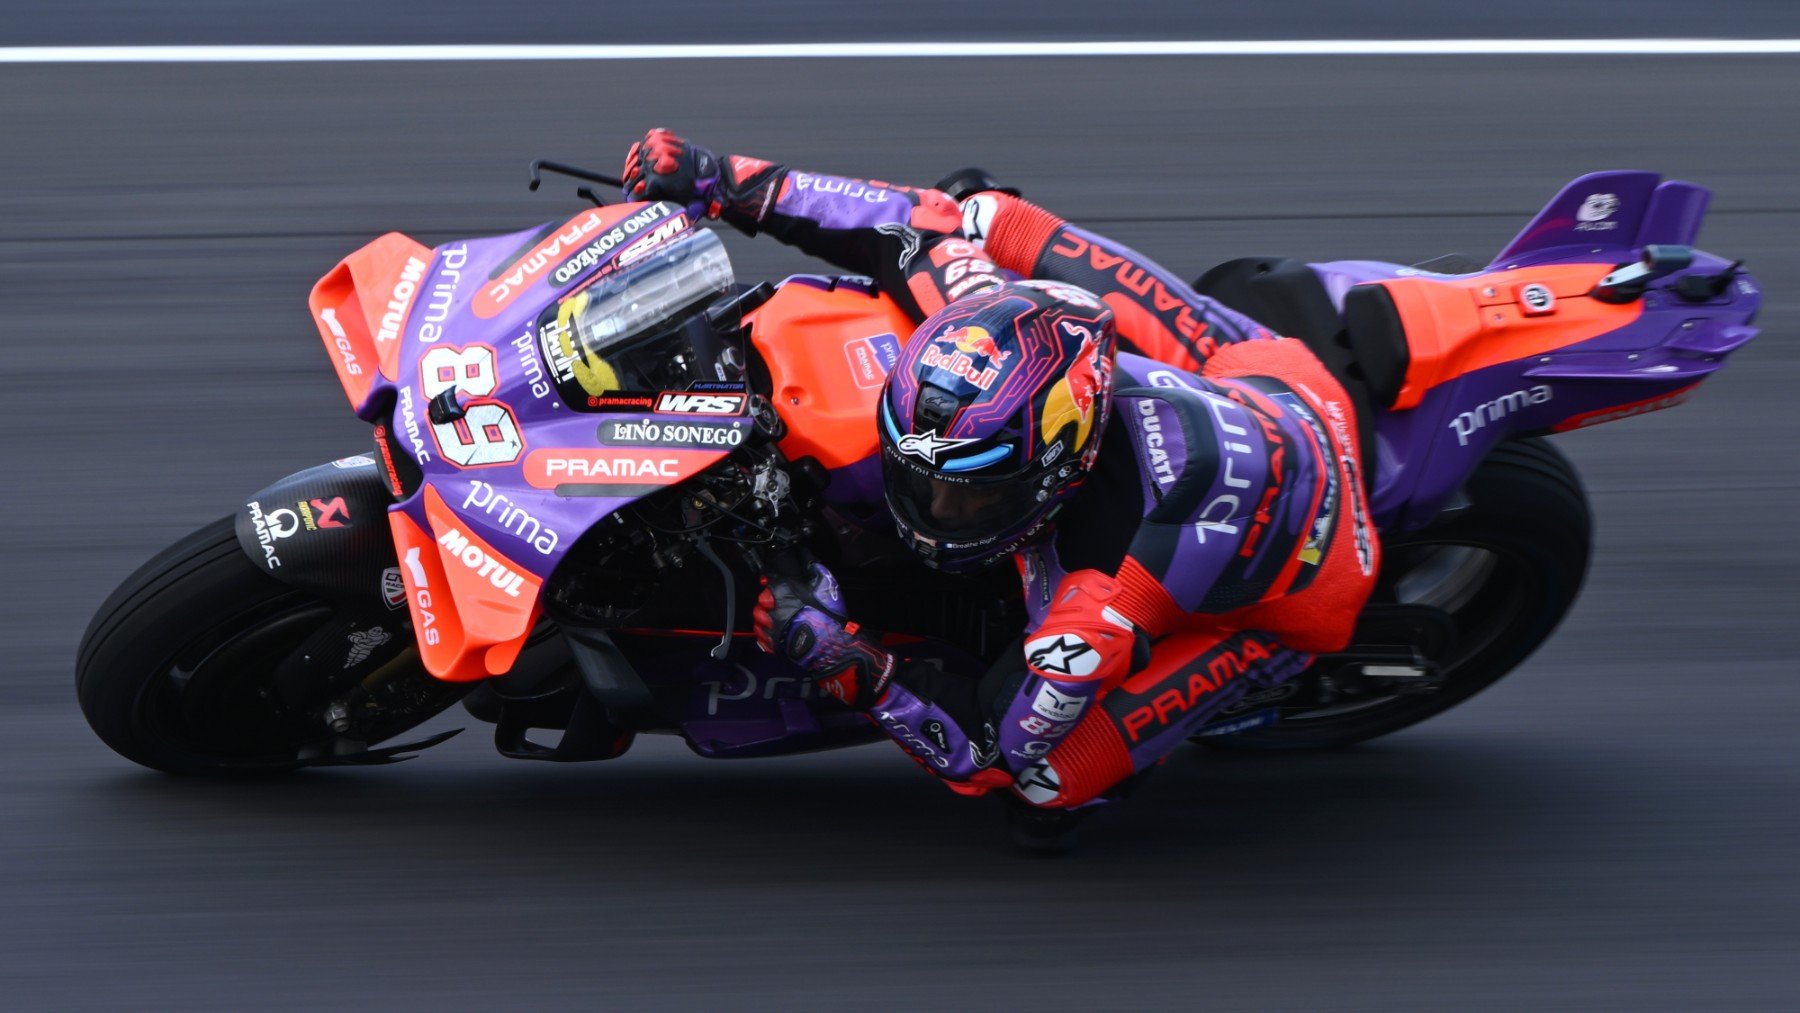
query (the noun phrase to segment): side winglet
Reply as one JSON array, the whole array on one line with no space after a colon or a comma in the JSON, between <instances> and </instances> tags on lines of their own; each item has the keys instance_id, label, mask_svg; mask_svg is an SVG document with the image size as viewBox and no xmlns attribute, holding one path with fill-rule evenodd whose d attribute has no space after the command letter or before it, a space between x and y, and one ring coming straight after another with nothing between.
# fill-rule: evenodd
<instances>
[{"instance_id":1,"label":"side winglet","mask_svg":"<svg viewBox=\"0 0 1800 1013\"><path fill-rule=\"evenodd\" d=\"M434 252L400 233L387 233L348 256L316 283L308 303L351 406L361 412L378 372L391 380L395 375L401 331Z\"/></svg>"},{"instance_id":2,"label":"side winglet","mask_svg":"<svg viewBox=\"0 0 1800 1013\"><path fill-rule=\"evenodd\" d=\"M1659 190L1660 176L1648 171L1606 171L1581 176L1565 186L1495 258L1488 269L1507 269L1526 257L1543 261L1545 252L1588 252L1598 248L1629 249L1639 244L1639 230L1647 223L1653 202L1665 204L1657 213L1657 230L1662 230L1670 217L1679 219L1689 206L1678 191L1662 202L1652 200ZM1688 183L1675 186L1697 190Z\"/></svg>"}]
</instances>

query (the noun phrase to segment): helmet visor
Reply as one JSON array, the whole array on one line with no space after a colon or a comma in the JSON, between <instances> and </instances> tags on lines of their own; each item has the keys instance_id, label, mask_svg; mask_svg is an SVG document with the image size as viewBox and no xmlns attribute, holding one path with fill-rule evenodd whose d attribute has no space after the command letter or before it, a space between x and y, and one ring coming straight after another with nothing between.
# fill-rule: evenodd
<instances>
[{"instance_id":1,"label":"helmet visor","mask_svg":"<svg viewBox=\"0 0 1800 1013\"><path fill-rule=\"evenodd\" d=\"M890 506L904 523L920 535L949 544L977 543L1003 537L1031 526L1047 503L1039 498L1038 484L1012 479L964 481L948 480L896 459L896 454L883 454L885 489Z\"/></svg>"}]
</instances>

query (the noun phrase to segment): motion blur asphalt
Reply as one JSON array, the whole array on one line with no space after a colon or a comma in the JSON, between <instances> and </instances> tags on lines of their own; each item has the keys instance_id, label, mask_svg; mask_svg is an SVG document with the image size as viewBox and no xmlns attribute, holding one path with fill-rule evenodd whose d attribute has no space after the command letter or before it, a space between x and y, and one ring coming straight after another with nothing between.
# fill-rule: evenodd
<instances>
[{"instance_id":1,"label":"motion blur asphalt","mask_svg":"<svg viewBox=\"0 0 1800 1013\"><path fill-rule=\"evenodd\" d=\"M13 1009L618 1008L944 1008L1791 1009L1800 1004L1800 798L1795 390L1799 388L1800 60L1440 58L142 67L10 67L0 71L0 332L13 443L0 598L10 663L0 684L0 1005ZM1420 259L1496 251L1567 178L1595 168L1651 168L1717 189L1703 246L1748 261L1768 292L1763 334L1688 406L1561 439L1590 482L1600 539L1585 596L1553 643L1498 687L1433 723L1344 753L1237 757L1187 749L1065 860L1024 861L1006 850L997 811L949 795L887 747L780 760L708 763L657 740L610 764L564 767L507 762L488 751L482 727L399 768L314 772L275 785L178 781L132 767L89 735L74 704L72 667L78 635L102 596L149 554L285 473L366 446L367 429L348 415L304 308L308 286L338 258L379 232L401 228L430 243L559 217L572 195L523 190L525 161L539 155L613 168L633 136L663 122L719 147L822 169L927 183L958 164L981 163L1040 201L1189 273L1238 254ZM790 250L730 237L743 277L808 268Z\"/></svg>"}]
</instances>

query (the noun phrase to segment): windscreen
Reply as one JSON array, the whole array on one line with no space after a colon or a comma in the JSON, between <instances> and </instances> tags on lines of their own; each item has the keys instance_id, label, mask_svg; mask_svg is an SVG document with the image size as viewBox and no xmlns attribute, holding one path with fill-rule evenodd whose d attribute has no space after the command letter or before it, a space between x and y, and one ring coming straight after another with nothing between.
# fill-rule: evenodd
<instances>
[{"instance_id":1,"label":"windscreen","mask_svg":"<svg viewBox=\"0 0 1800 1013\"><path fill-rule=\"evenodd\" d=\"M622 392L684 390L697 379L714 379L701 370L688 324L709 304L733 288L734 274L724 245L712 231L694 230L669 241L552 305L539 319L539 344L565 405L598 408Z\"/></svg>"}]
</instances>

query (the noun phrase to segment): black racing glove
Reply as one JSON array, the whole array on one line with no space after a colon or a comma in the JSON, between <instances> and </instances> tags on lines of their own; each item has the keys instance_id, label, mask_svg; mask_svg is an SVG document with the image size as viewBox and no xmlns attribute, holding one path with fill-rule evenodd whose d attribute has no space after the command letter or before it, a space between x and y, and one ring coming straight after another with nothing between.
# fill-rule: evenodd
<instances>
[{"instance_id":1,"label":"black racing glove","mask_svg":"<svg viewBox=\"0 0 1800 1013\"><path fill-rule=\"evenodd\" d=\"M835 578L821 563L810 562L803 576L770 573L763 578L765 586L758 599L753 616L758 643L763 649L786 659L806 670L823 690L853 709L866 710L881 699L894 672L895 658L853 622L848 622Z\"/></svg>"},{"instance_id":2,"label":"black racing glove","mask_svg":"<svg viewBox=\"0 0 1800 1013\"><path fill-rule=\"evenodd\" d=\"M654 128L628 151L622 175L622 188L627 198L635 200L669 200L688 205L703 205L708 217L716 217L718 207L715 197L721 179L719 159L712 151L684 140L665 128Z\"/></svg>"},{"instance_id":3,"label":"black racing glove","mask_svg":"<svg viewBox=\"0 0 1800 1013\"><path fill-rule=\"evenodd\" d=\"M665 128L655 128L629 150L622 175L622 190L632 200L667 200L683 203L693 215L722 219L753 235L774 203L786 168L760 159L738 155L719 156L708 149L687 142Z\"/></svg>"}]
</instances>

